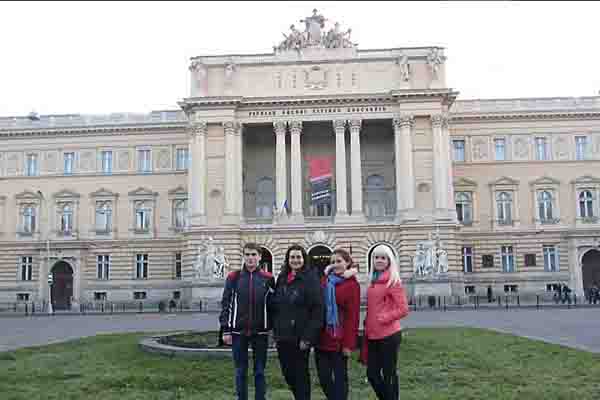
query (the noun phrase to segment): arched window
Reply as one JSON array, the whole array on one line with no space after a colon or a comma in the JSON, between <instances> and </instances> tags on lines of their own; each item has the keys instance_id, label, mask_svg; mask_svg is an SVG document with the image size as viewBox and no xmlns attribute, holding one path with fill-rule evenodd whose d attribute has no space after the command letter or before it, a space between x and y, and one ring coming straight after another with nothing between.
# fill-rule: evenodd
<instances>
[{"instance_id":1,"label":"arched window","mask_svg":"<svg viewBox=\"0 0 600 400\"><path fill-rule=\"evenodd\" d=\"M63 203L59 205L59 213L60 221L59 232L62 234L67 235L71 233L73 229L73 208L71 203Z\"/></svg>"},{"instance_id":2,"label":"arched window","mask_svg":"<svg viewBox=\"0 0 600 400\"><path fill-rule=\"evenodd\" d=\"M538 195L538 213L540 221L551 221L553 218L553 197L551 192L547 191L541 191Z\"/></svg>"},{"instance_id":3,"label":"arched window","mask_svg":"<svg viewBox=\"0 0 600 400\"><path fill-rule=\"evenodd\" d=\"M366 210L367 216L374 217L385 216L386 212L384 179L381 175L373 174L368 177L366 181Z\"/></svg>"},{"instance_id":4,"label":"arched window","mask_svg":"<svg viewBox=\"0 0 600 400\"><path fill-rule=\"evenodd\" d=\"M459 221L464 224L471 224L472 222L473 207L472 194L469 192L456 192L455 197L455 201L457 216Z\"/></svg>"},{"instance_id":5,"label":"arched window","mask_svg":"<svg viewBox=\"0 0 600 400\"><path fill-rule=\"evenodd\" d=\"M144 201L137 201L135 204L135 209L136 225L135 229L139 232L149 232L151 224L151 219L152 207Z\"/></svg>"},{"instance_id":6,"label":"arched window","mask_svg":"<svg viewBox=\"0 0 600 400\"><path fill-rule=\"evenodd\" d=\"M35 206L31 205L25 205L22 209L22 229L24 233L31 234L35 232L36 226L36 210Z\"/></svg>"},{"instance_id":7,"label":"arched window","mask_svg":"<svg viewBox=\"0 0 600 400\"><path fill-rule=\"evenodd\" d=\"M590 218L594 216L593 207L593 196L592 192L588 190L583 190L579 195L579 202L580 218Z\"/></svg>"},{"instance_id":8,"label":"arched window","mask_svg":"<svg viewBox=\"0 0 600 400\"><path fill-rule=\"evenodd\" d=\"M261 218L268 218L272 217L273 213L273 207L275 203L275 196L274 183L272 178L266 177L262 177L257 181L256 200L256 217Z\"/></svg>"},{"instance_id":9,"label":"arched window","mask_svg":"<svg viewBox=\"0 0 600 400\"><path fill-rule=\"evenodd\" d=\"M181 229L185 227L186 223L187 203L187 199L178 199L173 201L173 226L178 229Z\"/></svg>"},{"instance_id":10,"label":"arched window","mask_svg":"<svg viewBox=\"0 0 600 400\"><path fill-rule=\"evenodd\" d=\"M111 229L112 221L112 205L111 201L98 201L96 204L96 232L108 233Z\"/></svg>"},{"instance_id":11,"label":"arched window","mask_svg":"<svg viewBox=\"0 0 600 400\"><path fill-rule=\"evenodd\" d=\"M506 192L500 192L497 196L496 203L497 201L497 216L499 224L508 224L512 223L512 197L510 193Z\"/></svg>"}]
</instances>

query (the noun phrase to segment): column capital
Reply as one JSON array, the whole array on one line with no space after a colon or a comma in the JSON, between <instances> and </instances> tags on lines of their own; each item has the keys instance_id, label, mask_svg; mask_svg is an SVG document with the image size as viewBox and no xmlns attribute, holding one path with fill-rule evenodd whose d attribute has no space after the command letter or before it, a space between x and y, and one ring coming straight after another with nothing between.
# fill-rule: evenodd
<instances>
[{"instance_id":1,"label":"column capital","mask_svg":"<svg viewBox=\"0 0 600 400\"><path fill-rule=\"evenodd\" d=\"M362 124L362 120L360 119L352 119L348 121L348 122L351 132L355 131L358 132L359 132Z\"/></svg>"},{"instance_id":2,"label":"column capital","mask_svg":"<svg viewBox=\"0 0 600 400\"><path fill-rule=\"evenodd\" d=\"M204 120L199 122L195 122L188 125L188 133L191 138L195 138L199 136L205 136L207 133L207 124Z\"/></svg>"},{"instance_id":3,"label":"column capital","mask_svg":"<svg viewBox=\"0 0 600 400\"><path fill-rule=\"evenodd\" d=\"M302 127L303 125L301 120L293 120L289 122L290 132L292 135L297 134L301 134L302 132Z\"/></svg>"},{"instance_id":4,"label":"column capital","mask_svg":"<svg viewBox=\"0 0 600 400\"><path fill-rule=\"evenodd\" d=\"M344 132L347 121L345 120L340 119L336 119L332 121L333 123L334 128L336 132L337 133L341 132L342 133Z\"/></svg>"},{"instance_id":5,"label":"column capital","mask_svg":"<svg viewBox=\"0 0 600 400\"><path fill-rule=\"evenodd\" d=\"M434 114L436 115L431 115L430 119L433 126L436 127L447 127L448 123L448 116L445 114Z\"/></svg>"},{"instance_id":6,"label":"column capital","mask_svg":"<svg viewBox=\"0 0 600 400\"><path fill-rule=\"evenodd\" d=\"M393 119L393 124L395 128L400 128L408 126L411 127L414 125L414 116L412 115L400 115Z\"/></svg>"},{"instance_id":7,"label":"column capital","mask_svg":"<svg viewBox=\"0 0 600 400\"><path fill-rule=\"evenodd\" d=\"M226 121L222 123L224 130L225 134L228 135L232 135L235 133L236 129L236 122L234 121Z\"/></svg>"},{"instance_id":8,"label":"column capital","mask_svg":"<svg viewBox=\"0 0 600 400\"><path fill-rule=\"evenodd\" d=\"M243 123L239 122L236 121L234 124L234 135L239 136L241 136L243 129Z\"/></svg>"},{"instance_id":9,"label":"column capital","mask_svg":"<svg viewBox=\"0 0 600 400\"><path fill-rule=\"evenodd\" d=\"M282 134L285 135L287 123L284 121L274 121L273 124L275 133L278 135Z\"/></svg>"}]
</instances>

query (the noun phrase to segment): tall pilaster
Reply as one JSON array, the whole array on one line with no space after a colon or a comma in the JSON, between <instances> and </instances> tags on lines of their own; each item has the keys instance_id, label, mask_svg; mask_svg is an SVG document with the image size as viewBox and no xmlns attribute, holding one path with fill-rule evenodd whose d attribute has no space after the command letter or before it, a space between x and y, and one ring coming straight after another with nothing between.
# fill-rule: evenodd
<instances>
[{"instance_id":1,"label":"tall pilaster","mask_svg":"<svg viewBox=\"0 0 600 400\"><path fill-rule=\"evenodd\" d=\"M278 212L282 214L282 208L287 198L287 172L285 136L286 132L286 121L274 121L274 129L276 137L276 169L275 173L276 177L276 207Z\"/></svg>"},{"instance_id":2,"label":"tall pilaster","mask_svg":"<svg viewBox=\"0 0 600 400\"><path fill-rule=\"evenodd\" d=\"M235 136L235 123L232 121L227 121L223 123L225 144L225 163L224 167L225 177L225 201L223 222L226 224L232 224L239 223L239 214L237 213L236 200L238 193L236 186L237 179L236 178L237 164Z\"/></svg>"},{"instance_id":3,"label":"tall pilaster","mask_svg":"<svg viewBox=\"0 0 600 400\"><path fill-rule=\"evenodd\" d=\"M450 184L449 179L451 175L451 171L452 165L450 160L449 139L447 125L447 116L439 114L431 116L431 120L433 133L433 190L434 198L435 218L442 220L453 220L450 206Z\"/></svg>"},{"instance_id":4,"label":"tall pilaster","mask_svg":"<svg viewBox=\"0 0 600 400\"><path fill-rule=\"evenodd\" d=\"M206 225L206 173L207 169L206 160L206 146L207 122L194 122L188 127L189 137L189 151L191 155L191 161L188 176L188 181L190 216L190 226Z\"/></svg>"},{"instance_id":5,"label":"tall pilaster","mask_svg":"<svg viewBox=\"0 0 600 400\"><path fill-rule=\"evenodd\" d=\"M236 198L236 209L239 216L243 219L244 213L244 202L243 179L243 124L237 122L235 126L234 136L235 166L236 166L235 175L235 186L237 195Z\"/></svg>"},{"instance_id":6,"label":"tall pilaster","mask_svg":"<svg viewBox=\"0 0 600 400\"><path fill-rule=\"evenodd\" d=\"M347 188L346 165L345 136L345 130L346 120L334 120L333 124L335 132L336 154L336 202L337 206L336 213L336 220L345 218L347 215Z\"/></svg>"},{"instance_id":7,"label":"tall pilaster","mask_svg":"<svg viewBox=\"0 0 600 400\"><path fill-rule=\"evenodd\" d=\"M302 177L301 154L301 144L300 140L302 131L302 121L296 120L290 122L291 146L291 197L292 202L291 206L292 220L293 223L303 223L303 213L302 200L303 196Z\"/></svg>"},{"instance_id":8,"label":"tall pilaster","mask_svg":"<svg viewBox=\"0 0 600 400\"><path fill-rule=\"evenodd\" d=\"M355 223L364 220L363 205L362 171L361 158L361 146L360 141L361 119L349 120L351 145L351 186L352 206L351 215Z\"/></svg>"},{"instance_id":9,"label":"tall pilaster","mask_svg":"<svg viewBox=\"0 0 600 400\"><path fill-rule=\"evenodd\" d=\"M403 221L415 219L415 216L411 216L411 212L415 207L415 182L413 153L412 130L414 123L414 118L410 115L403 115L393 121L395 141L395 150L396 192L396 197L397 201L396 212L397 217Z\"/></svg>"}]
</instances>

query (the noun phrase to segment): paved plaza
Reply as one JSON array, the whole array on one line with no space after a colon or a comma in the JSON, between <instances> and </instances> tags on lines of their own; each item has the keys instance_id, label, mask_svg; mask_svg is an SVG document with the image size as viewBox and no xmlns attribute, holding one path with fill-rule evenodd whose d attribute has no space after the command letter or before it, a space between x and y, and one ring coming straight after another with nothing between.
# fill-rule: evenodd
<instances>
[{"instance_id":1,"label":"paved plaza","mask_svg":"<svg viewBox=\"0 0 600 400\"><path fill-rule=\"evenodd\" d=\"M533 309L438 311L412 312L402 325L407 328L428 327L473 327L486 328L593 352L600 353L600 308L589 308L585 309ZM216 313L184 313L179 314L75 315L66 315L0 318L0 351L7 351L25 347L42 345L102 334L133 332L153 332L183 330L207 330L218 329Z\"/></svg>"}]
</instances>

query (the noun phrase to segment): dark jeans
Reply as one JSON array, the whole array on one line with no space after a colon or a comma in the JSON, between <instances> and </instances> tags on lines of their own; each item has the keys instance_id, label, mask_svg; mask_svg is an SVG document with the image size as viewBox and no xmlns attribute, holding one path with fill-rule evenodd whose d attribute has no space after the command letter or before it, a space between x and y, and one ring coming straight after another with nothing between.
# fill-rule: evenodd
<instances>
[{"instance_id":1,"label":"dark jeans","mask_svg":"<svg viewBox=\"0 0 600 400\"><path fill-rule=\"evenodd\" d=\"M286 382L293 394L295 400L310 400L311 396L311 386L309 370L309 358L310 350L300 350L298 342L277 342L278 357L280 362L281 370L284 376Z\"/></svg>"},{"instance_id":2,"label":"dark jeans","mask_svg":"<svg viewBox=\"0 0 600 400\"><path fill-rule=\"evenodd\" d=\"M367 377L376 394L378 400L399 400L399 381L397 373L397 363L399 346L401 342L401 331L380 340L368 340L368 348Z\"/></svg>"},{"instance_id":3,"label":"dark jeans","mask_svg":"<svg viewBox=\"0 0 600 400\"><path fill-rule=\"evenodd\" d=\"M347 358L342 352L326 351L315 350L315 358L320 384L327 400L347 400L348 396L348 381Z\"/></svg>"},{"instance_id":4,"label":"dark jeans","mask_svg":"<svg viewBox=\"0 0 600 400\"><path fill-rule=\"evenodd\" d=\"M249 336L232 334L232 346L234 363L236 371L235 379L237 396L238 400L248 400L248 385L247 381L248 361L248 346L252 345L254 366L253 367L255 386L255 400L265 400L266 386L264 370L266 365L268 340L268 335L255 335Z\"/></svg>"}]
</instances>

